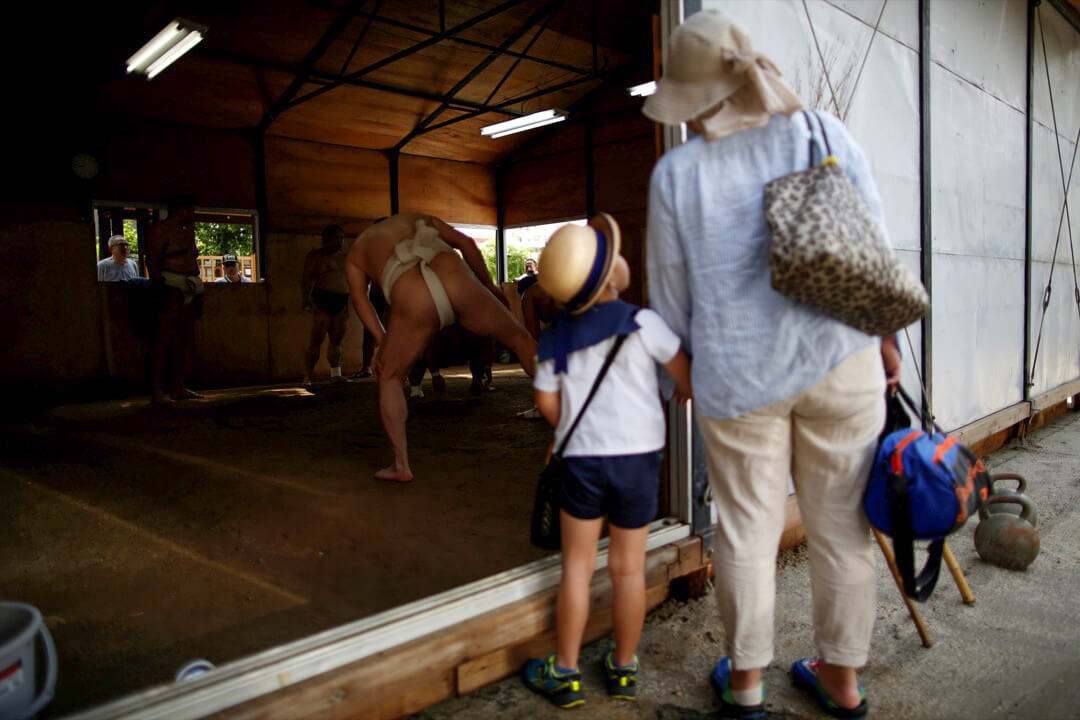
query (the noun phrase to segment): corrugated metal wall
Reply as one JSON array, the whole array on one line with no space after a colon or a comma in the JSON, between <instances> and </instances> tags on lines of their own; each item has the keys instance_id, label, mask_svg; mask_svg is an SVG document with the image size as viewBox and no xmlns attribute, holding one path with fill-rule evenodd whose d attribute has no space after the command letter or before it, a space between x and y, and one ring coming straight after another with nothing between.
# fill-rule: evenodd
<instances>
[{"instance_id":1,"label":"corrugated metal wall","mask_svg":"<svg viewBox=\"0 0 1080 720\"><path fill-rule=\"evenodd\" d=\"M968 2L928 0L923 4L929 25L930 235L933 304L930 361L934 411L941 425L956 428L1024 400L1024 305L1030 313L1030 351L1033 355L1063 200L1063 175L1068 179L1080 118L1080 34L1047 2L1037 9L1033 66L1032 271L1030 303L1025 303L1024 283L1026 250L1027 4L1024 0ZM840 116L865 150L883 198L889 233L901 259L918 272L922 258L920 135L920 27L923 20L918 0L702 0L701 7L726 11L747 27L757 48L769 55L808 104ZM1068 224L1064 225L1031 394L1035 395L1080 377L1080 316L1074 291ZM922 356L920 324L913 325L902 340L905 353L904 386L916 391ZM1063 160L1059 168L1039 25L1041 14ZM1070 206L1080 208L1080 177L1070 187ZM1073 244L1080 244L1080 211L1074 210Z\"/></svg>"}]
</instances>

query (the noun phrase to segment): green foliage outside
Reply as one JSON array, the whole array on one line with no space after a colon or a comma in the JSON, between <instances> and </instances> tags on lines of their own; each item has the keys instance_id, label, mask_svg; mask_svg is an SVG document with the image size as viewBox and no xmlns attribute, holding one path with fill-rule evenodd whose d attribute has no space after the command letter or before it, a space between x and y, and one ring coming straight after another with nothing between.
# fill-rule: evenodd
<instances>
[{"instance_id":1,"label":"green foliage outside","mask_svg":"<svg viewBox=\"0 0 1080 720\"><path fill-rule=\"evenodd\" d=\"M137 226L137 222L132 219L125 219L123 222L123 234L129 246L130 257L134 257L139 254L139 250Z\"/></svg>"},{"instance_id":2,"label":"green foliage outside","mask_svg":"<svg viewBox=\"0 0 1080 720\"><path fill-rule=\"evenodd\" d=\"M228 253L233 253L243 256L249 256L253 254L253 229L250 225L201 222L195 222L195 233L199 256L219 256Z\"/></svg>"},{"instance_id":3,"label":"green foliage outside","mask_svg":"<svg viewBox=\"0 0 1080 720\"><path fill-rule=\"evenodd\" d=\"M507 248L507 262L508 278L512 280L524 274L525 261L530 257L528 249L511 246ZM496 242L487 242L480 248L490 275L493 281L497 282L496 257Z\"/></svg>"}]
</instances>

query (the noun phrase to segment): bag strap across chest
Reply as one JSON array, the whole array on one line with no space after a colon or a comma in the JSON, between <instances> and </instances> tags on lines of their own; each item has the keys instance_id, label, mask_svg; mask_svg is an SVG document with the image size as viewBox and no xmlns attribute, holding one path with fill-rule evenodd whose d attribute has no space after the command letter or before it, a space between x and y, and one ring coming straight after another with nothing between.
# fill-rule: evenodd
<instances>
[{"instance_id":1,"label":"bag strap across chest","mask_svg":"<svg viewBox=\"0 0 1080 720\"><path fill-rule=\"evenodd\" d=\"M585 401L567 432L555 455L561 458L573 433L596 393L602 381L614 360L617 353L628 336L622 334L615 337L614 343L605 360L597 376Z\"/></svg>"}]
</instances>

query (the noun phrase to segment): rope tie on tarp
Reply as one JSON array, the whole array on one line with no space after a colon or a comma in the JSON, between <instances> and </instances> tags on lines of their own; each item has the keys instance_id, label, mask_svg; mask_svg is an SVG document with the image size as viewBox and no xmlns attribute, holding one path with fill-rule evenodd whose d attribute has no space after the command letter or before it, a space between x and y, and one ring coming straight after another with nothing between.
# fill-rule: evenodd
<instances>
[{"instance_id":1,"label":"rope tie on tarp","mask_svg":"<svg viewBox=\"0 0 1080 720\"><path fill-rule=\"evenodd\" d=\"M1060 135L1058 127L1052 82L1050 78L1045 34L1041 14L1041 8L1036 8L1044 60L1044 67L1050 104L1063 193L1063 205L1060 213L1056 239L1046 288L1043 295L1041 317L1028 382L1029 387L1033 387L1044 325L1051 298L1054 271L1062 234L1063 225L1067 228L1069 237L1069 247L1072 260L1072 275L1074 283L1074 298L1077 306L1078 318L1080 318L1080 283L1077 278L1075 249L1072 239L1071 216L1069 210L1068 195L1071 184L1078 146L1080 146L1080 127L1074 142L1074 150L1069 166L1068 179L1065 175Z\"/></svg>"}]
</instances>

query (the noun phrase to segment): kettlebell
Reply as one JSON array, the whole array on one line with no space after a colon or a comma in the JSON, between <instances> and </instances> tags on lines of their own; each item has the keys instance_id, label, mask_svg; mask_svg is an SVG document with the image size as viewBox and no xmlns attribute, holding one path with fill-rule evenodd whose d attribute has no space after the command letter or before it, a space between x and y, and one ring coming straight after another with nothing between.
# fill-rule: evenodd
<instances>
[{"instance_id":1,"label":"kettlebell","mask_svg":"<svg viewBox=\"0 0 1080 720\"><path fill-rule=\"evenodd\" d=\"M1040 539L1039 532L1029 520L1034 509L1029 499L1022 495L995 495L987 500L985 506L1008 503L1021 505L1019 516L1009 512L995 513L991 510L985 518L980 521L975 532L974 541L977 552L983 560L1011 570L1024 570L1036 557L1040 548Z\"/></svg>"},{"instance_id":2,"label":"kettlebell","mask_svg":"<svg viewBox=\"0 0 1080 720\"><path fill-rule=\"evenodd\" d=\"M1028 522L1037 527L1038 523L1037 512L1031 499L1026 496L1027 481L1020 475L1013 473L1004 473L992 476L991 496L1024 496L1031 504L1031 515ZM1001 503L991 507L988 503L983 503L979 512L981 519L985 519L989 514L1004 513L1021 514L1021 505L1017 503ZM1016 490L998 487L998 480L1015 480L1017 485Z\"/></svg>"}]
</instances>

